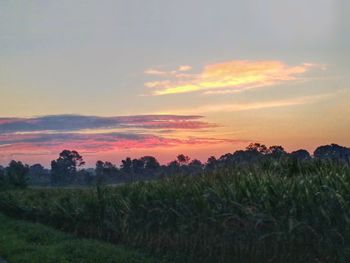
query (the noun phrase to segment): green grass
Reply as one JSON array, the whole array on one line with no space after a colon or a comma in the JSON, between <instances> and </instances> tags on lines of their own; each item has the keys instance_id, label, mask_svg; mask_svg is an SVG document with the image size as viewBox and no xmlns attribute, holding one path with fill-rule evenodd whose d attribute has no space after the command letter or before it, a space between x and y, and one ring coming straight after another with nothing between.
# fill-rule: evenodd
<instances>
[{"instance_id":1,"label":"green grass","mask_svg":"<svg viewBox=\"0 0 350 263\"><path fill-rule=\"evenodd\" d=\"M12 216L40 222L83 237L90 237L149 250L154 255L172 255L181 262L350 262L350 171L349 167L328 164L315 166L308 172L285 174L280 171L263 171L258 169L244 170L230 170L194 177L179 177L146 183L142 182L123 185L116 188L80 189L31 189L19 191L9 191L0 193L0 211Z\"/></svg>"},{"instance_id":2,"label":"green grass","mask_svg":"<svg viewBox=\"0 0 350 263\"><path fill-rule=\"evenodd\" d=\"M31 223L19 220L15 220L0 214L0 256L12 263L21 262L19 263L43 262L47 263L70 262L102 262L127 263L160 262L150 257L126 247L114 245L99 241L88 239L79 239L70 235L36 223Z\"/></svg>"}]
</instances>

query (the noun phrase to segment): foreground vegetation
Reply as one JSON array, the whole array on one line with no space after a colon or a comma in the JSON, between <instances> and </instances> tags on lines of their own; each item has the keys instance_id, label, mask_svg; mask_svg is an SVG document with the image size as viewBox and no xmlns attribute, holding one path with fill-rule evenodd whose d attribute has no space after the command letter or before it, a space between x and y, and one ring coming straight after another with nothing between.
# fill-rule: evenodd
<instances>
[{"instance_id":1,"label":"foreground vegetation","mask_svg":"<svg viewBox=\"0 0 350 263\"><path fill-rule=\"evenodd\" d=\"M120 243L135 247L147 248L156 255L170 254L180 262L350 262L350 166L327 161L304 164L297 162L286 170L276 161L267 164L218 170L195 176L176 176L150 182L137 182L114 188L104 187L85 189L35 189L4 191L0 195L0 210L9 215L44 223L81 236L97 238L116 243Z\"/></svg>"},{"instance_id":2,"label":"foreground vegetation","mask_svg":"<svg viewBox=\"0 0 350 263\"><path fill-rule=\"evenodd\" d=\"M0 214L0 248L1 256L12 263L20 262L21 263L43 262L47 263L68 262L101 262L126 263L161 262L130 249L121 246L117 246L95 240L83 239L78 239L68 234L66 234L40 224L29 223L21 220L14 220Z\"/></svg>"}]
</instances>

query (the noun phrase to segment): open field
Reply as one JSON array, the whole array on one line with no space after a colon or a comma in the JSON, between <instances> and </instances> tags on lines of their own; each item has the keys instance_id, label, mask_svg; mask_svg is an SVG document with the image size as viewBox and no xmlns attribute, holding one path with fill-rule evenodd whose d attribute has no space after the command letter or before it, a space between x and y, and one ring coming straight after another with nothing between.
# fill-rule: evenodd
<instances>
[{"instance_id":1,"label":"open field","mask_svg":"<svg viewBox=\"0 0 350 263\"><path fill-rule=\"evenodd\" d=\"M79 236L96 238L133 247L145 248L156 255L170 255L182 262L348 262L350 249L350 169L346 166L328 164L313 168L312 172L285 176L277 172L260 172L254 169L248 170L228 170L200 176L185 177L181 176L147 183L141 182L123 185L119 187L102 187L83 189L36 189L5 191L0 194L0 210L8 215L43 223Z\"/></svg>"},{"instance_id":2,"label":"open field","mask_svg":"<svg viewBox=\"0 0 350 263\"><path fill-rule=\"evenodd\" d=\"M224 0L216 1L176 0L129 1L115 0L85 0L42 1L0 0L0 263L82 263L86 262L165 263L350 263L350 0Z\"/></svg>"},{"instance_id":3,"label":"open field","mask_svg":"<svg viewBox=\"0 0 350 263\"><path fill-rule=\"evenodd\" d=\"M12 263L32 263L43 262L47 263L68 262L104 262L127 263L160 262L160 261L129 248L122 246L118 246L99 241L88 239L79 239L69 234L63 233L41 224L27 222L20 220L14 220L0 213L0 255Z\"/></svg>"}]
</instances>

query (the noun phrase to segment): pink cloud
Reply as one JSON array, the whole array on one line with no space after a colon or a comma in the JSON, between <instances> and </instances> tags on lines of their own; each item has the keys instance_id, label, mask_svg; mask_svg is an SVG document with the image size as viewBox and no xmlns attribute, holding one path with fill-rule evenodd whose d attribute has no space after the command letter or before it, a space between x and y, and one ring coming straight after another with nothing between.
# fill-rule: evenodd
<instances>
[{"instance_id":1,"label":"pink cloud","mask_svg":"<svg viewBox=\"0 0 350 263\"><path fill-rule=\"evenodd\" d=\"M218 125L202 121L202 116L194 115L141 115L106 117L73 115L56 115L54 116L47 116L27 118L2 118L0 124L0 159L7 160L17 155L26 156L38 155L51 156L58 153L64 149L74 149L83 153L90 153L103 154L107 152L119 152L155 149L159 150L180 147L187 147L222 144L232 142L228 139L224 139L196 137L188 137L180 136L181 131L205 131Z\"/></svg>"},{"instance_id":2,"label":"pink cloud","mask_svg":"<svg viewBox=\"0 0 350 263\"><path fill-rule=\"evenodd\" d=\"M1 153L6 155L21 154L25 154L29 155L34 154L48 154L57 153L64 149L74 149L81 152L98 153L112 151L119 151L141 149L161 148L162 149L172 147L186 146L209 145L235 143L239 141L239 140L194 137L186 138L171 138L146 134L131 134L111 133L89 134L65 133L67 134L48 134L14 134L10 136L0 136L0 149Z\"/></svg>"}]
</instances>

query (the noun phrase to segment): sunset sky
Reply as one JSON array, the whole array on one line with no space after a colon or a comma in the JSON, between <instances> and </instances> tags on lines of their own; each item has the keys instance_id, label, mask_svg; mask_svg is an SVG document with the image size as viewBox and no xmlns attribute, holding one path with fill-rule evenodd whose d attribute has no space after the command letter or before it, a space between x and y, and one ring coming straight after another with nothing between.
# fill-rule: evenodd
<instances>
[{"instance_id":1,"label":"sunset sky","mask_svg":"<svg viewBox=\"0 0 350 263\"><path fill-rule=\"evenodd\" d=\"M124 157L156 156L163 164L173 160L180 152L204 161L211 155L217 156L243 148L251 142L259 142L269 145L283 145L288 151L304 148L312 152L319 145L333 143L350 146L350 3L345 0L264 0L235 1L231 0L146 0L109 1L105 0L29 1L0 1L0 165L5 165L12 159L21 160L31 164L39 162L47 166L64 149L79 150L90 167L99 159L119 164Z\"/></svg>"}]
</instances>

